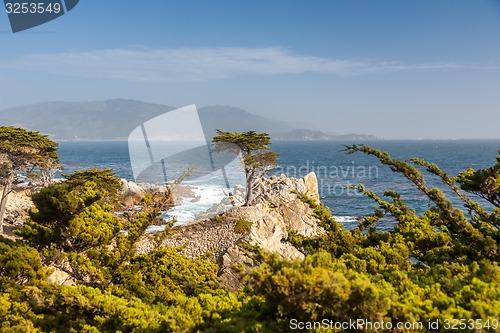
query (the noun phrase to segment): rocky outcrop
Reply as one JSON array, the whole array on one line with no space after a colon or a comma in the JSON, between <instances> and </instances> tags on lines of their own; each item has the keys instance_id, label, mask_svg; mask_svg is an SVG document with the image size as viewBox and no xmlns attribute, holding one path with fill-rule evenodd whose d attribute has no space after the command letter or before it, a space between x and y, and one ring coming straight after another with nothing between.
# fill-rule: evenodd
<instances>
[{"instance_id":1,"label":"rocky outcrop","mask_svg":"<svg viewBox=\"0 0 500 333\"><path fill-rule=\"evenodd\" d=\"M261 247L267 251L275 253L286 259L303 259L304 255L285 240L288 236L288 231L294 231L304 236L314 236L324 232L322 228L318 226L313 210L308 205L298 198L297 194L304 194L319 203L319 196L316 176L313 172L301 179L288 178L283 175L279 177L272 177L268 179L264 179L258 184L258 188L261 193L256 199L252 207L237 207L227 212L225 216L234 220L242 219L252 223L248 237L243 240L248 244ZM240 276L234 268L234 263L242 263L247 267L253 266L253 262L238 248L238 243L225 252L221 260L222 264L220 274L222 280L227 289L233 290L239 287L241 283Z\"/></svg>"},{"instance_id":2,"label":"rocky outcrop","mask_svg":"<svg viewBox=\"0 0 500 333\"><path fill-rule=\"evenodd\" d=\"M120 179L122 190L120 194L121 195L123 199L123 203L129 206L135 205L139 203L142 199L146 193L145 190L135 183L130 181L128 181L125 179Z\"/></svg>"},{"instance_id":3,"label":"rocky outcrop","mask_svg":"<svg viewBox=\"0 0 500 333\"><path fill-rule=\"evenodd\" d=\"M241 244L255 245L288 259L303 259L303 254L285 240L288 236L288 232L292 230L304 236L313 236L324 232L318 225L312 209L297 196L298 193L304 194L318 202L319 198L316 175L311 173L305 177L300 179L282 176L263 179L257 185L259 195L255 199L253 205L249 207L235 207L231 209L214 219L177 227L173 229L173 233L161 244L176 247L184 246L181 253L189 257L198 257L208 251L212 252L220 267L219 275L225 287L230 290L237 289L241 284L240 275L234 266L241 265L248 268L257 264L240 249ZM138 252L148 252L154 248L152 239L145 239L138 244ZM235 226L242 220L249 221L251 225L248 232L241 234L235 231ZM241 205L243 201L243 189L236 188L231 200ZM213 207L222 211L225 207ZM228 204L224 202L220 205Z\"/></svg>"},{"instance_id":4,"label":"rocky outcrop","mask_svg":"<svg viewBox=\"0 0 500 333\"><path fill-rule=\"evenodd\" d=\"M231 246L225 253L218 262L220 268L219 272L219 276L221 280L221 283L227 290L234 291L241 287L242 281L241 270L247 271L258 264L254 262L254 260L247 256L247 255L240 247L236 246Z\"/></svg>"},{"instance_id":5,"label":"rocky outcrop","mask_svg":"<svg viewBox=\"0 0 500 333\"><path fill-rule=\"evenodd\" d=\"M257 187L260 194L254 201L253 205L249 207L236 207L226 213L225 217L235 220L242 219L252 223L248 240L249 244L259 246L268 251L276 253L287 259L300 259L304 256L291 245L282 241L288 237L288 231L292 230L304 236L313 236L322 232L321 228L317 225L317 221L311 208L297 197L298 193L304 194L318 202L319 198L316 175L311 173L302 179L288 178L284 176L267 178L260 181Z\"/></svg>"},{"instance_id":6,"label":"rocky outcrop","mask_svg":"<svg viewBox=\"0 0 500 333\"><path fill-rule=\"evenodd\" d=\"M223 256L230 247L241 242L246 235L239 234L235 232L235 221L227 220L222 221L218 220L208 220L173 228L172 233L159 246L182 247L181 254L191 258L199 257L207 252L211 252L215 258L219 258ZM148 235L136 244L139 253L145 253L154 250L155 246L153 240L155 235Z\"/></svg>"},{"instance_id":7,"label":"rocky outcrop","mask_svg":"<svg viewBox=\"0 0 500 333\"><path fill-rule=\"evenodd\" d=\"M67 273L59 269L54 267L49 267L53 270L52 272L49 276L48 278L48 282L54 284L66 286L72 286L76 285L76 283L74 279Z\"/></svg>"},{"instance_id":8,"label":"rocky outcrop","mask_svg":"<svg viewBox=\"0 0 500 333\"><path fill-rule=\"evenodd\" d=\"M28 212L34 207L33 203L27 191L28 190L21 189L13 191L9 194L7 202L6 211L6 221L15 225L23 223L25 218L28 216Z\"/></svg>"}]
</instances>

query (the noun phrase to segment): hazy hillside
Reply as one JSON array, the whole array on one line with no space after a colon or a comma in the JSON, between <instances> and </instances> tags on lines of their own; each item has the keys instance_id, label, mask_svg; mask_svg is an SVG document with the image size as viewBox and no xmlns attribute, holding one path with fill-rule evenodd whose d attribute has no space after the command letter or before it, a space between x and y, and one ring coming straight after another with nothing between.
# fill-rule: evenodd
<instances>
[{"instance_id":1,"label":"hazy hillside","mask_svg":"<svg viewBox=\"0 0 500 333\"><path fill-rule=\"evenodd\" d=\"M118 99L88 102L50 102L27 106L13 108L0 111L0 125L15 125L48 134L53 138L59 140L64 139L68 140L77 139L122 139L127 137L134 128L153 117L174 109L173 107L166 106L130 100Z\"/></svg>"},{"instance_id":2,"label":"hazy hillside","mask_svg":"<svg viewBox=\"0 0 500 333\"><path fill-rule=\"evenodd\" d=\"M274 134L274 138L280 140L329 140L331 136L321 131L318 131L306 129L297 129L283 133Z\"/></svg>"},{"instance_id":3,"label":"hazy hillside","mask_svg":"<svg viewBox=\"0 0 500 333\"><path fill-rule=\"evenodd\" d=\"M305 140L309 141L312 140L316 141L321 140L323 141L328 140L374 140L379 139L373 135L357 134L353 134L335 135L327 134L321 131L305 129L295 129L284 133L278 133L273 135L273 139L278 140Z\"/></svg>"},{"instance_id":4,"label":"hazy hillside","mask_svg":"<svg viewBox=\"0 0 500 333\"><path fill-rule=\"evenodd\" d=\"M271 134L290 131L294 129L292 125L286 122L272 119L253 114L237 107L225 106L207 106L199 109L199 115L207 137L212 137L215 133L215 129L220 129L228 131L240 132L254 130Z\"/></svg>"},{"instance_id":5,"label":"hazy hillside","mask_svg":"<svg viewBox=\"0 0 500 333\"><path fill-rule=\"evenodd\" d=\"M148 103L140 101L121 99L115 99L104 101L82 102L50 102L13 108L0 111L0 125L6 126L11 125L18 126L48 134L53 138L59 140L90 139L94 140L103 139L126 139L132 130L144 122L154 117L174 109L173 107ZM212 137L216 128L231 131L237 131L254 130L271 133L291 130L293 127L286 123L252 114L239 108L226 106L210 106L199 109L200 119L207 135Z\"/></svg>"},{"instance_id":6,"label":"hazy hillside","mask_svg":"<svg viewBox=\"0 0 500 333\"><path fill-rule=\"evenodd\" d=\"M167 106L126 99L113 99L104 101L80 102L49 102L7 109L0 111L0 126L16 126L38 131L49 135L56 140L123 140L127 138L131 131L144 122L176 108ZM208 138L213 137L216 129L239 132L252 130L269 133L274 139L293 140L328 140L338 138L352 139L353 135L341 136L334 136L318 131L299 129L287 122L268 118L253 114L240 108L228 106L208 106L199 109L200 121ZM360 135L359 139L364 139L368 136Z\"/></svg>"}]
</instances>

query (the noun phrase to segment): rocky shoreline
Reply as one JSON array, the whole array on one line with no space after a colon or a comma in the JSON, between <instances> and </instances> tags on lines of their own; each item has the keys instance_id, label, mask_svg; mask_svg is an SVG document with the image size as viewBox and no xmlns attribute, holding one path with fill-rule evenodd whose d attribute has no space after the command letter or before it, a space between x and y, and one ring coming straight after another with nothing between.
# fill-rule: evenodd
<instances>
[{"instance_id":1,"label":"rocky shoreline","mask_svg":"<svg viewBox=\"0 0 500 333\"><path fill-rule=\"evenodd\" d=\"M258 246L267 251L275 253L286 259L303 259L303 254L284 240L288 237L288 232L293 231L305 236L313 236L324 232L318 225L313 210L299 198L297 194L304 194L319 203L318 184L315 173L311 173L303 178L289 178L285 176L265 178L259 181L257 185L259 195L251 207L237 206L213 218L175 227L160 245L181 248L180 253L191 258L196 258L210 253L220 267L219 274L223 285L230 290L236 290L241 284L241 277L234 265L245 264L248 268L256 265L239 246L243 244ZM7 213L7 220L11 225L20 227L33 205L26 191L12 192L9 198ZM145 194L165 190L167 188L150 185L145 186L122 180L124 203L130 207L138 204ZM138 253L146 253L156 249L154 235L147 234L136 244ZM237 229L237 224L242 221L249 224L248 230L243 231Z\"/></svg>"},{"instance_id":2,"label":"rocky shoreline","mask_svg":"<svg viewBox=\"0 0 500 333\"><path fill-rule=\"evenodd\" d=\"M303 259L303 254L284 240L292 230L304 236L313 236L324 232L318 225L313 210L296 195L299 193L304 194L319 203L317 180L315 173L311 173L303 178L272 177L261 180L258 186L262 195L256 198L254 205L250 207L236 207L220 215L216 218L185 225L174 227L171 234L166 237L161 246L183 247L180 253L188 257L195 258L210 252L220 267L219 274L223 285L230 290L236 290L241 284L241 278L234 266L242 263L248 267L256 265L240 248L241 243L260 247L267 251L275 253L287 259ZM151 251L155 248L153 235L147 235L137 244L138 252L143 253ZM241 220L248 221L251 225L247 233L242 234L235 231L236 224Z\"/></svg>"}]
</instances>

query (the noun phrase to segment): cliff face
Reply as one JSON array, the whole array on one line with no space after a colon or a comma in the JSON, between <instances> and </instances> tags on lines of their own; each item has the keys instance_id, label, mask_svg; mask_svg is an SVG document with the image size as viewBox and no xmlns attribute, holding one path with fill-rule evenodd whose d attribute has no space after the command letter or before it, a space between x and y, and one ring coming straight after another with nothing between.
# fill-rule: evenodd
<instances>
[{"instance_id":1,"label":"cliff face","mask_svg":"<svg viewBox=\"0 0 500 333\"><path fill-rule=\"evenodd\" d=\"M13 232L21 227L28 215L29 210L33 208L33 204L29 194L29 190L22 188L20 189L16 189L9 194L6 207L6 211L4 223L3 228L4 228L4 232L2 236L11 239L19 239L19 237ZM4 188L0 187L0 196Z\"/></svg>"},{"instance_id":2,"label":"cliff face","mask_svg":"<svg viewBox=\"0 0 500 333\"><path fill-rule=\"evenodd\" d=\"M252 223L248 235L241 242L258 246L267 251L275 253L287 259L304 259L303 254L290 244L284 241L288 236L288 232L292 230L304 236L313 236L324 232L318 225L312 209L297 197L297 194L305 194L319 203L318 185L315 173L310 173L306 177L299 179L282 176L262 180L258 187L262 193L251 207L237 207L226 213L227 217L234 220L242 219ZM238 244L234 244L223 255L220 262L220 276L225 287L230 290L236 290L241 284L241 278L234 268L235 264L242 263L249 268L256 264L239 248Z\"/></svg>"},{"instance_id":3,"label":"cliff face","mask_svg":"<svg viewBox=\"0 0 500 333\"><path fill-rule=\"evenodd\" d=\"M27 190L22 189L14 191L9 194L6 209L6 218L7 222L14 224L18 224L22 223L27 216L27 212L32 208L33 208L33 204Z\"/></svg>"},{"instance_id":4,"label":"cliff face","mask_svg":"<svg viewBox=\"0 0 500 333\"><path fill-rule=\"evenodd\" d=\"M257 245L268 251L276 253L287 259L302 259L302 254L289 244L281 241L288 236L288 231L295 231L305 236L312 236L321 232L313 212L308 205L303 202L297 197L297 193L305 194L314 200L319 201L317 181L315 174L310 172L306 177L298 179L294 178L288 178L284 176L264 179L257 185L262 194L258 196L251 207L237 207L224 214L227 218L235 220L243 219L252 223L248 237L248 244Z\"/></svg>"},{"instance_id":5,"label":"cliff face","mask_svg":"<svg viewBox=\"0 0 500 333\"><path fill-rule=\"evenodd\" d=\"M219 274L225 287L230 290L237 289L241 284L241 276L233 269L234 265L242 263L250 268L256 264L237 246L243 244L255 245L288 259L303 259L303 254L283 240L288 236L288 232L293 230L305 236L312 236L324 232L319 226L311 208L297 197L297 193L305 194L314 200L319 202L318 185L315 173L310 173L306 177L298 179L283 176L264 179L258 184L261 193L251 207L236 207L225 213L215 220L205 221L174 228L174 234L170 236L161 244L176 247L185 245L182 253L189 257L197 257L209 251L213 253L220 267ZM240 219L251 223L249 230L243 234L236 232L235 227ZM146 239L137 245L140 252L147 252L153 249L153 243Z\"/></svg>"}]
</instances>

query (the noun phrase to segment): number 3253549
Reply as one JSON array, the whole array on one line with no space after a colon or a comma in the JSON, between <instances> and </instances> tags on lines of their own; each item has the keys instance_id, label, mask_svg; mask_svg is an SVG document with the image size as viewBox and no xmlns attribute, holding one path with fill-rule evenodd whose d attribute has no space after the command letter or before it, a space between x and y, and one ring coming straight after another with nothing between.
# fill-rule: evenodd
<instances>
[{"instance_id":1,"label":"number 3253549","mask_svg":"<svg viewBox=\"0 0 500 333\"><path fill-rule=\"evenodd\" d=\"M37 14L50 13L59 14L61 11L61 7L60 3L46 3L40 2L38 3L6 3L6 10L7 14Z\"/></svg>"}]
</instances>

